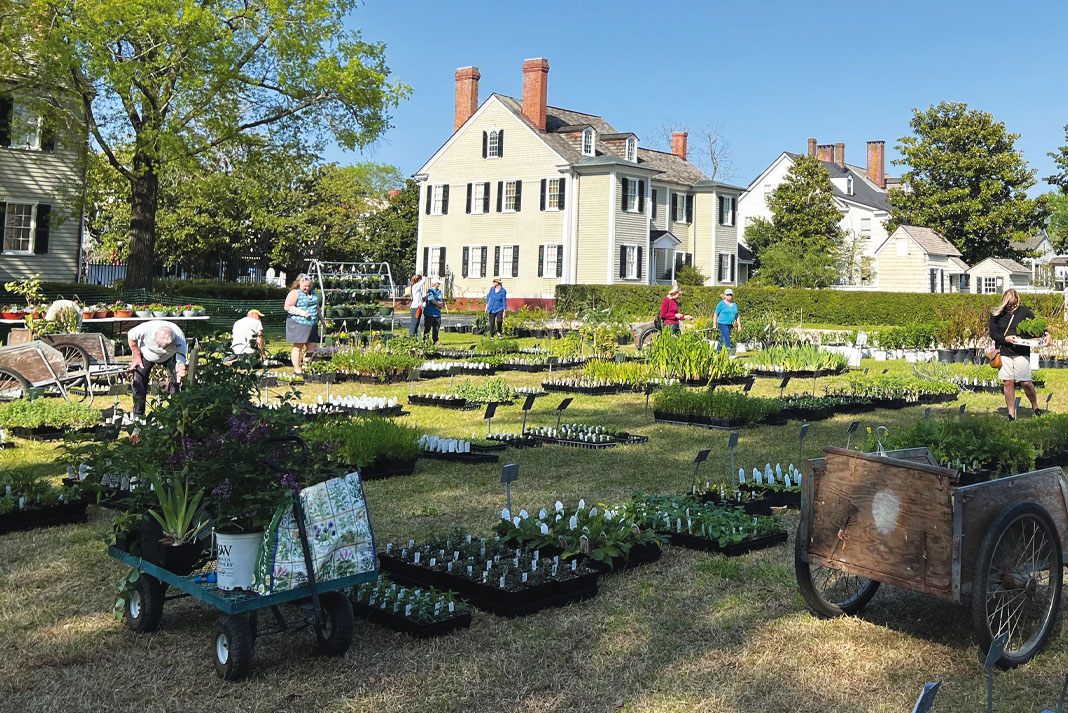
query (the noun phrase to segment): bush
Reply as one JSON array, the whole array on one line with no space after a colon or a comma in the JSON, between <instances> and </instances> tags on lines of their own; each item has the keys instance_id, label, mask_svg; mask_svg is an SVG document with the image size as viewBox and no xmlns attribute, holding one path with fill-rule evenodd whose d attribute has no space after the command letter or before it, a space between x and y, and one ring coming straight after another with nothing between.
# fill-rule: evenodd
<instances>
[{"instance_id":1,"label":"bush","mask_svg":"<svg viewBox=\"0 0 1068 713\"><path fill-rule=\"evenodd\" d=\"M706 276L696 266L690 265L684 265L675 271L675 279L678 285L690 287L703 286L707 280Z\"/></svg>"},{"instance_id":2,"label":"bush","mask_svg":"<svg viewBox=\"0 0 1068 713\"><path fill-rule=\"evenodd\" d=\"M932 324L943 320L939 312L962 304L988 313L1000 300L1000 295L907 293L792 289L746 285L733 288L745 325L745 315L768 312L787 322L811 322L842 325L895 325L921 323ZM630 319L648 320L657 314L663 297L663 286L599 285L561 285L556 287L556 312L579 313L591 308L600 309L608 307ZM711 315L720 299L722 287L691 287L682 295L680 307L686 314ZM1063 314L1064 300L1060 293L1046 294L1024 294L1021 299L1036 313L1050 319Z\"/></svg>"},{"instance_id":3,"label":"bush","mask_svg":"<svg viewBox=\"0 0 1068 713\"><path fill-rule=\"evenodd\" d=\"M237 300L284 300L288 293L287 289L275 287L264 283L241 283L215 282L208 280L155 280L152 289L153 294L171 297L179 296L202 299Z\"/></svg>"},{"instance_id":4,"label":"bush","mask_svg":"<svg viewBox=\"0 0 1068 713\"><path fill-rule=\"evenodd\" d=\"M52 399L41 398L32 400L19 399L0 406L0 427L9 428L34 428L45 427L75 430L98 424L102 420L100 412L82 404Z\"/></svg>"}]
</instances>

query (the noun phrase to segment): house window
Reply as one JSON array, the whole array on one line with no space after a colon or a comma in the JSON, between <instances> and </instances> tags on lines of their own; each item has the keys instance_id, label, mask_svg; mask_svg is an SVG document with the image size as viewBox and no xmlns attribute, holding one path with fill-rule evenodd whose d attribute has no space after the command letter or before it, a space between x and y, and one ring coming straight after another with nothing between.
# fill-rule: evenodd
<instances>
[{"instance_id":1,"label":"house window","mask_svg":"<svg viewBox=\"0 0 1068 713\"><path fill-rule=\"evenodd\" d=\"M909 253L907 240L904 238L899 238L896 243L896 253L898 257L908 257Z\"/></svg>"},{"instance_id":2,"label":"house window","mask_svg":"<svg viewBox=\"0 0 1068 713\"><path fill-rule=\"evenodd\" d=\"M4 242L3 246L4 252L20 253L31 253L33 249L34 204L18 204L8 203L4 231Z\"/></svg>"},{"instance_id":3,"label":"house window","mask_svg":"<svg viewBox=\"0 0 1068 713\"><path fill-rule=\"evenodd\" d=\"M852 176L846 176L845 187L846 185L845 193L848 195L853 195L854 191L854 185Z\"/></svg>"},{"instance_id":4,"label":"house window","mask_svg":"<svg viewBox=\"0 0 1068 713\"><path fill-rule=\"evenodd\" d=\"M981 282L981 294L993 294L998 292L998 286L997 284L998 278L994 276L985 276L980 278Z\"/></svg>"},{"instance_id":5,"label":"house window","mask_svg":"<svg viewBox=\"0 0 1068 713\"><path fill-rule=\"evenodd\" d=\"M733 255L729 253L717 253L717 281L723 283L732 282L731 267Z\"/></svg>"},{"instance_id":6,"label":"house window","mask_svg":"<svg viewBox=\"0 0 1068 713\"><path fill-rule=\"evenodd\" d=\"M675 203L675 221L681 223L688 223L686 210L687 198L686 194L680 193L674 194L673 199Z\"/></svg>"},{"instance_id":7,"label":"house window","mask_svg":"<svg viewBox=\"0 0 1068 713\"><path fill-rule=\"evenodd\" d=\"M485 248L477 245L463 248L467 255L468 259L467 270L467 276L474 278L485 278L485 269L483 261L483 252Z\"/></svg>"},{"instance_id":8,"label":"house window","mask_svg":"<svg viewBox=\"0 0 1068 713\"><path fill-rule=\"evenodd\" d=\"M637 140L632 137L627 139L626 144L626 160L630 162L637 162Z\"/></svg>"},{"instance_id":9,"label":"house window","mask_svg":"<svg viewBox=\"0 0 1068 713\"><path fill-rule=\"evenodd\" d=\"M637 212L639 204L639 184L638 180L629 178L624 178L623 205L623 210L627 212Z\"/></svg>"},{"instance_id":10,"label":"house window","mask_svg":"<svg viewBox=\"0 0 1068 713\"><path fill-rule=\"evenodd\" d=\"M444 247L439 246L429 248L429 260L426 269L429 277L443 277L441 268L443 260L444 251Z\"/></svg>"},{"instance_id":11,"label":"house window","mask_svg":"<svg viewBox=\"0 0 1068 713\"><path fill-rule=\"evenodd\" d=\"M719 224L726 226L735 226L735 204L736 198L733 196L719 196Z\"/></svg>"},{"instance_id":12,"label":"house window","mask_svg":"<svg viewBox=\"0 0 1068 713\"><path fill-rule=\"evenodd\" d=\"M484 214L488 212L488 182L477 182L472 184L472 207L471 212L475 214Z\"/></svg>"},{"instance_id":13,"label":"house window","mask_svg":"<svg viewBox=\"0 0 1068 713\"><path fill-rule=\"evenodd\" d=\"M592 128L588 128L583 131L582 138L582 154L585 156L593 156L595 151L595 133Z\"/></svg>"},{"instance_id":14,"label":"house window","mask_svg":"<svg viewBox=\"0 0 1068 713\"><path fill-rule=\"evenodd\" d=\"M638 279L638 266L637 247L632 245L624 246L624 256L625 262L624 275L625 279Z\"/></svg>"},{"instance_id":15,"label":"house window","mask_svg":"<svg viewBox=\"0 0 1068 713\"><path fill-rule=\"evenodd\" d=\"M15 102L12 107L10 131L11 147L23 149L36 150L41 149L41 118L26 106Z\"/></svg>"},{"instance_id":16,"label":"house window","mask_svg":"<svg viewBox=\"0 0 1068 713\"><path fill-rule=\"evenodd\" d=\"M500 134L498 130L492 130L488 132L487 143L487 158L500 158Z\"/></svg>"},{"instance_id":17,"label":"house window","mask_svg":"<svg viewBox=\"0 0 1068 713\"><path fill-rule=\"evenodd\" d=\"M518 265L514 265L517 251L516 246L512 245L501 246L501 264L500 275L516 275Z\"/></svg>"},{"instance_id":18,"label":"house window","mask_svg":"<svg viewBox=\"0 0 1068 713\"><path fill-rule=\"evenodd\" d=\"M504 183L504 189L503 210L506 212L514 212L516 209L516 191L517 181L508 181Z\"/></svg>"},{"instance_id":19,"label":"house window","mask_svg":"<svg viewBox=\"0 0 1068 713\"><path fill-rule=\"evenodd\" d=\"M558 210L562 208L560 197L560 191L561 179L548 179L546 186L546 208L549 210Z\"/></svg>"},{"instance_id":20,"label":"house window","mask_svg":"<svg viewBox=\"0 0 1068 713\"><path fill-rule=\"evenodd\" d=\"M433 185L431 215L443 215L447 213L448 187L443 184Z\"/></svg>"},{"instance_id":21,"label":"house window","mask_svg":"<svg viewBox=\"0 0 1068 713\"><path fill-rule=\"evenodd\" d=\"M545 244L540 247L540 254L541 262L539 265L539 277L555 278L561 276L562 272L562 246L558 244Z\"/></svg>"},{"instance_id":22,"label":"house window","mask_svg":"<svg viewBox=\"0 0 1068 713\"><path fill-rule=\"evenodd\" d=\"M770 199L772 192L772 187L770 183L766 183L763 187L764 191L764 198L766 203Z\"/></svg>"},{"instance_id":23,"label":"house window","mask_svg":"<svg viewBox=\"0 0 1068 713\"><path fill-rule=\"evenodd\" d=\"M871 218L861 218L860 225L860 233L862 237L867 238L871 238Z\"/></svg>"}]
</instances>

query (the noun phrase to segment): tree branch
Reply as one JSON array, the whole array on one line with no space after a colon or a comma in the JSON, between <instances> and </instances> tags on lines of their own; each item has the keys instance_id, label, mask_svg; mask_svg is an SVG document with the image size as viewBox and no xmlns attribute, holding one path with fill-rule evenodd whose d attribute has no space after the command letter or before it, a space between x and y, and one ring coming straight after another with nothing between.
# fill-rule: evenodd
<instances>
[{"instance_id":1,"label":"tree branch","mask_svg":"<svg viewBox=\"0 0 1068 713\"><path fill-rule=\"evenodd\" d=\"M72 69L72 77L76 86L78 86L85 112L88 127L112 166L128 180L133 180L134 176L132 172L118 160L110 146L101 133L92 108L91 99L84 89L76 72Z\"/></svg>"},{"instance_id":2,"label":"tree branch","mask_svg":"<svg viewBox=\"0 0 1068 713\"><path fill-rule=\"evenodd\" d=\"M321 92L313 98L300 105L258 120L239 125L234 130L203 146L198 149L189 152L187 156L192 157L232 139L246 130L273 123L287 117L295 114L319 103L328 97L327 92Z\"/></svg>"}]
</instances>

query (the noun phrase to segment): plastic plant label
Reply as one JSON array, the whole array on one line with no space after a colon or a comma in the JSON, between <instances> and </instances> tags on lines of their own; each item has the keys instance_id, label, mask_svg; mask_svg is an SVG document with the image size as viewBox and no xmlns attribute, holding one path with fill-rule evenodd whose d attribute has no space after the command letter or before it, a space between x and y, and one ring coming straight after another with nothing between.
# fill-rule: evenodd
<instances>
[{"instance_id":1,"label":"plastic plant label","mask_svg":"<svg viewBox=\"0 0 1068 713\"><path fill-rule=\"evenodd\" d=\"M421 553L417 551L414 554L414 556L413 560L415 564L419 564L420 563L420 559Z\"/></svg>"}]
</instances>

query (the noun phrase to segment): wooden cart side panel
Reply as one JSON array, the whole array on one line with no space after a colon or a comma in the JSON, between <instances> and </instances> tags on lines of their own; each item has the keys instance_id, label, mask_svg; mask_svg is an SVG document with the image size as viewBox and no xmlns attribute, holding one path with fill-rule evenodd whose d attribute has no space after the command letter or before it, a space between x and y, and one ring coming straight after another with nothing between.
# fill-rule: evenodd
<instances>
[{"instance_id":1,"label":"wooden cart side panel","mask_svg":"<svg viewBox=\"0 0 1068 713\"><path fill-rule=\"evenodd\" d=\"M22 375L33 386L38 386L56 383L57 377L61 379L67 376L66 362L58 351L50 346L39 341L35 341L22 345L0 348L0 366L12 369Z\"/></svg>"},{"instance_id":2,"label":"wooden cart side panel","mask_svg":"<svg viewBox=\"0 0 1068 713\"><path fill-rule=\"evenodd\" d=\"M1065 494L1068 484L1060 467L1054 467L964 487L957 489L956 496L960 502L962 531L960 559L962 596L970 593L977 559L982 540L996 516L1004 509L1016 503L1029 502L1037 503L1047 511L1056 526L1063 548L1068 542L1068 505Z\"/></svg>"},{"instance_id":3,"label":"wooden cart side panel","mask_svg":"<svg viewBox=\"0 0 1068 713\"><path fill-rule=\"evenodd\" d=\"M886 583L948 599L952 598L952 480L956 472L920 463L872 456L840 449L826 448L826 469L814 479L812 517L808 548L810 561L830 566Z\"/></svg>"},{"instance_id":4,"label":"wooden cart side panel","mask_svg":"<svg viewBox=\"0 0 1068 713\"><path fill-rule=\"evenodd\" d=\"M99 333L66 333L43 336L42 340L51 345L59 343L71 343L76 344L86 350L93 364L111 364L114 350L112 343Z\"/></svg>"}]
</instances>

